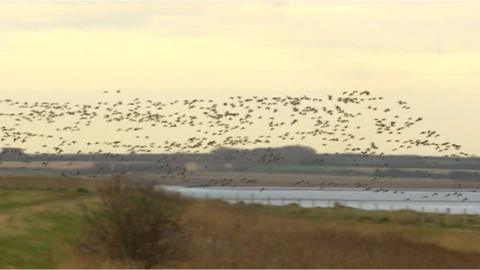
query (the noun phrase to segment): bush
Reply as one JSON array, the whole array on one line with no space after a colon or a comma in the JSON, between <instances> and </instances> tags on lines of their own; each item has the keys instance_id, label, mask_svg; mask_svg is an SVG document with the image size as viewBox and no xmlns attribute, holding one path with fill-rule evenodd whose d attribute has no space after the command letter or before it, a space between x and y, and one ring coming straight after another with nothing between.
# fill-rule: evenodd
<instances>
[{"instance_id":1,"label":"bush","mask_svg":"<svg viewBox=\"0 0 480 270\"><path fill-rule=\"evenodd\" d=\"M377 223L386 223L390 222L390 218L388 217L381 217L377 219Z\"/></svg>"},{"instance_id":2,"label":"bush","mask_svg":"<svg viewBox=\"0 0 480 270\"><path fill-rule=\"evenodd\" d=\"M77 188L77 190L75 190L79 193L82 193L87 194L91 192L87 189L85 188Z\"/></svg>"},{"instance_id":3,"label":"bush","mask_svg":"<svg viewBox=\"0 0 480 270\"><path fill-rule=\"evenodd\" d=\"M128 185L117 180L99 190L101 202L96 208L85 208L86 229L80 244L82 250L93 255L106 256L110 259L128 262L133 262L135 267L150 268L161 264L177 255L181 244L185 242L179 221L179 213L183 201L177 196L161 191L155 191L152 187Z\"/></svg>"},{"instance_id":4,"label":"bush","mask_svg":"<svg viewBox=\"0 0 480 270\"><path fill-rule=\"evenodd\" d=\"M345 207L341 202L337 201L335 201L334 204L334 208L345 208Z\"/></svg>"}]
</instances>

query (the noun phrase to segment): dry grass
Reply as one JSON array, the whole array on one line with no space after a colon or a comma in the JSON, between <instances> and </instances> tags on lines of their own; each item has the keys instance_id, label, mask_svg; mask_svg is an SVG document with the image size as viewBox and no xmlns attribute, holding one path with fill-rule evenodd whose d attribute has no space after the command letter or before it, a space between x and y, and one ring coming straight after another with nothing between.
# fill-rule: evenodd
<instances>
[{"instance_id":1,"label":"dry grass","mask_svg":"<svg viewBox=\"0 0 480 270\"><path fill-rule=\"evenodd\" d=\"M248 207L232 206L221 203L193 203L185 214L185 223L193 240L188 250L188 260L174 263L170 267L195 268L427 268L480 267L480 254L469 251L460 252L446 249L441 246L405 235L403 231L394 226L386 229L388 225L373 224L348 221L327 220L323 221L300 218L289 218L284 216L257 214Z\"/></svg>"},{"instance_id":2,"label":"dry grass","mask_svg":"<svg viewBox=\"0 0 480 270\"><path fill-rule=\"evenodd\" d=\"M476 245L480 239L479 231L433 227L427 228L397 223L389 224L380 224L370 221L348 220L329 217L322 219L312 219L311 217L291 216L271 210L264 206L232 205L217 201L193 201L186 204L182 217L184 231L190 239L182 254L182 259L172 259L156 267L179 268L478 268L480 264L480 252ZM63 267L86 268L123 268L136 267L127 263L78 256ZM323 209L312 209L312 211L323 211Z\"/></svg>"},{"instance_id":3,"label":"dry grass","mask_svg":"<svg viewBox=\"0 0 480 270\"><path fill-rule=\"evenodd\" d=\"M480 232L474 232L466 230L453 230L446 234L441 234L434 238L429 238L424 241L437 245L446 249L464 252L475 252L480 254L480 243L479 245L480 237Z\"/></svg>"}]
</instances>

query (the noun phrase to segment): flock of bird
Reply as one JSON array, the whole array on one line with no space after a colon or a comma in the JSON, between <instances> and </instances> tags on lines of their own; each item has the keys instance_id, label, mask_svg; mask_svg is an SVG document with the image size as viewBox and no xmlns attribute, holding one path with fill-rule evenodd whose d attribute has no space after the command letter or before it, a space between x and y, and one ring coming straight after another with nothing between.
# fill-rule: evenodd
<instances>
[{"instance_id":1,"label":"flock of bird","mask_svg":"<svg viewBox=\"0 0 480 270\"><path fill-rule=\"evenodd\" d=\"M122 153L134 154L155 153L198 153L211 151L220 147L249 148L291 144L309 143L320 149L338 149L336 153L343 152L355 153L367 156L380 156L394 152L414 152L418 149L456 158L468 156L458 144L441 140L440 134L430 128L422 128L423 117L411 115L411 107L406 101L388 102L382 97L372 95L369 91L346 91L337 96L327 95L321 98L304 96L254 96L250 97L234 96L222 100L204 99L180 99L165 101L136 98L126 99L120 90L103 91L104 100L91 103L57 102L42 101L30 102L8 99L0 100L0 141L3 147L36 148L36 155L50 155L70 153L83 154L100 154L126 161ZM271 164L283 159L273 150L257 159L260 164ZM158 166L168 167L168 160L157 160ZM185 174L185 168L170 169L180 174ZM76 169L75 176L81 172ZM211 184L220 184L212 180Z\"/></svg>"}]
</instances>

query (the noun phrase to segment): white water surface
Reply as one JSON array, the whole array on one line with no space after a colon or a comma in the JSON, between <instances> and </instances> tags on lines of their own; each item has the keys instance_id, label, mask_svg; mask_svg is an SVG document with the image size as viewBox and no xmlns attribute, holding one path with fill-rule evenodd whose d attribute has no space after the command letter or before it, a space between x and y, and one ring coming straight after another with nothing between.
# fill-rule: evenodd
<instances>
[{"instance_id":1,"label":"white water surface","mask_svg":"<svg viewBox=\"0 0 480 270\"><path fill-rule=\"evenodd\" d=\"M480 191L469 189L367 189L362 188L300 188L278 187L197 187L175 186L157 186L173 192L177 192L183 196L198 198L222 199L229 202L239 202L275 205L284 205L292 203L296 203L303 207L333 207L337 202L345 206L367 210L396 210L407 209L416 211L461 214L480 214Z\"/></svg>"}]
</instances>

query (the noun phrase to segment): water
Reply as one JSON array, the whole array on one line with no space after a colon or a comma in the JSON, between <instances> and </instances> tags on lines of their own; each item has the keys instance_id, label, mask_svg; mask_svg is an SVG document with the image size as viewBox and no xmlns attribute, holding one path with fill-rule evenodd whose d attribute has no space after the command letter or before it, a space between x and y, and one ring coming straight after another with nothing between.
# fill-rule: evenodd
<instances>
[{"instance_id":1,"label":"water","mask_svg":"<svg viewBox=\"0 0 480 270\"><path fill-rule=\"evenodd\" d=\"M367 210L394 210L407 209L415 211L460 214L480 214L480 191L460 189L375 189L366 190L361 188L296 188L274 187L261 188L257 187L195 187L173 186L161 186L167 190L175 192L187 197L221 199L230 202L239 202L275 205L284 205L292 203L296 203L303 207L334 207L335 203L339 203L345 206Z\"/></svg>"}]
</instances>

